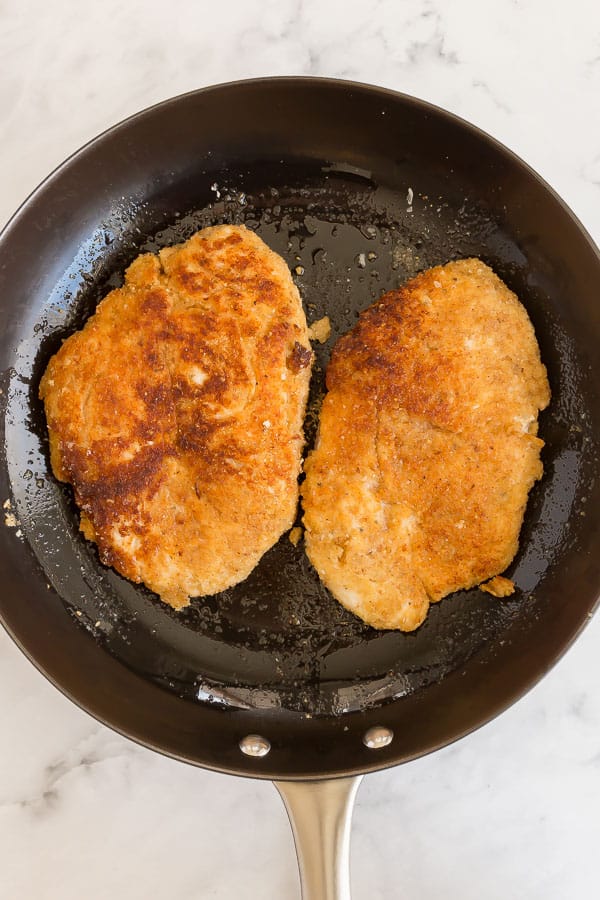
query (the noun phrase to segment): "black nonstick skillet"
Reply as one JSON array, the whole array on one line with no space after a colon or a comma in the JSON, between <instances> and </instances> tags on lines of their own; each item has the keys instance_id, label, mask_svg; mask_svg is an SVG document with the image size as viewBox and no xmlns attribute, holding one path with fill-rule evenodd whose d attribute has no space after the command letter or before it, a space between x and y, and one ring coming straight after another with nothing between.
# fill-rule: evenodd
<instances>
[{"instance_id":1,"label":"black nonstick skillet","mask_svg":"<svg viewBox=\"0 0 600 900\"><path fill-rule=\"evenodd\" d=\"M7 526L0 528L0 616L7 630L39 670L72 700L113 729L164 754L218 771L277 780L291 816L299 849L305 899L349 898L346 863L350 805L361 774L407 761L451 743L501 713L548 671L580 631L595 607L600 589L599 527L600 371L600 253L568 208L536 174L502 145L460 119L413 98L362 84L313 78L273 78L227 84L184 95L140 113L97 138L64 163L25 202L0 237L1 380L2 432L0 495ZM306 438L313 441L328 355L334 342L375 298L425 267L468 255L482 258L518 293L534 324L554 397L540 419L545 475L531 493L518 554L508 572L518 590L504 601L475 590L457 593L431 608L427 621L413 634L373 631L341 608L323 588L302 551L283 536L244 583L218 596L199 599L179 614L100 564L95 548L81 537L71 491L50 474L44 415L37 396L39 377L63 338L81 325L136 255L185 239L205 224L245 223L286 259L303 297L309 322L328 314L333 327L329 342L318 346Z\"/></svg>"}]
</instances>

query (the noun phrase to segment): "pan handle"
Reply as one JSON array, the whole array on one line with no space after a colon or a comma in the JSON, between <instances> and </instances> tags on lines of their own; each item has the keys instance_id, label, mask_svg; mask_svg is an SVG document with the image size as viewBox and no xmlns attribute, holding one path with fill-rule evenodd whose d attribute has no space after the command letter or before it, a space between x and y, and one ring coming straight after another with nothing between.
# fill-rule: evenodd
<instances>
[{"instance_id":1,"label":"pan handle","mask_svg":"<svg viewBox=\"0 0 600 900\"><path fill-rule=\"evenodd\" d=\"M274 783L284 802L292 827L299 866L302 892L302 900L351 900L349 869L350 829L352 812L356 795L362 776L309 782L278 781Z\"/></svg>"}]
</instances>

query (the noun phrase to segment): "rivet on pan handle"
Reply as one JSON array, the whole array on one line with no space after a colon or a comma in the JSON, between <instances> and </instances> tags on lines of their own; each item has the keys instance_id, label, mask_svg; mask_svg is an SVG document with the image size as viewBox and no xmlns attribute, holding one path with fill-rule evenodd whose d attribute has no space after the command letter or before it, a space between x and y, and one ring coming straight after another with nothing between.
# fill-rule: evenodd
<instances>
[{"instance_id":1,"label":"rivet on pan handle","mask_svg":"<svg viewBox=\"0 0 600 900\"><path fill-rule=\"evenodd\" d=\"M303 900L351 900L349 870L350 825L355 796L362 777L358 777L308 782L274 782L284 802L292 827L300 871Z\"/></svg>"},{"instance_id":2,"label":"rivet on pan handle","mask_svg":"<svg viewBox=\"0 0 600 900\"><path fill-rule=\"evenodd\" d=\"M266 756L269 752L271 748L269 740L260 735L254 734L249 734L239 741L239 746L241 751L248 756L259 758Z\"/></svg>"},{"instance_id":3,"label":"rivet on pan handle","mask_svg":"<svg viewBox=\"0 0 600 900\"><path fill-rule=\"evenodd\" d=\"M373 726L366 731L363 737L363 742L366 747L370 749L380 749L389 745L393 739L393 730L385 726Z\"/></svg>"}]
</instances>

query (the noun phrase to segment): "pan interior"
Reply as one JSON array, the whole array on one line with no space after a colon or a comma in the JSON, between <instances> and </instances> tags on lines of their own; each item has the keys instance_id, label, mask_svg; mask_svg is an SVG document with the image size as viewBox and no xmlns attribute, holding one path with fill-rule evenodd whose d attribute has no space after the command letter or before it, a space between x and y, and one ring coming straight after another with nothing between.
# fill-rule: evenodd
<instances>
[{"instance_id":1,"label":"pan interior","mask_svg":"<svg viewBox=\"0 0 600 900\"><path fill-rule=\"evenodd\" d=\"M13 499L24 536L43 570L50 590L48 602L61 604L79 626L129 668L187 700L243 709L285 708L311 715L337 714L361 709L412 693L462 667L491 642L510 641L513 629L533 626L545 612L542 585L563 552L577 541L577 523L586 510L586 473L598 464L581 375L586 366L542 281L533 277L529 258L514 237L460 185L441 185L407 163L397 183L378 182L371 173L348 165L288 160L190 173L141 203L124 202L88 233L86 241L66 261L52 292L36 299L21 330L13 368L7 374L6 449ZM314 440L328 357L337 338L353 326L359 313L377 297L427 267L465 256L480 256L519 294L534 323L553 390L552 404L540 420L545 476L531 493L519 553L507 573L518 585L514 597L499 601L477 590L460 592L433 606L425 623L415 633L381 632L368 628L334 601L308 562L301 543L295 548L285 534L243 583L216 596L196 599L186 611L174 612L143 587L133 585L100 563L94 546L82 539L71 489L56 482L50 472L44 415L37 393L41 373L63 338L81 325L100 299L121 281L124 269L137 254L187 239L197 228L225 222L247 224L286 260L302 295L309 323L327 314L333 327L330 340L318 346L306 427L307 446Z\"/></svg>"}]
</instances>

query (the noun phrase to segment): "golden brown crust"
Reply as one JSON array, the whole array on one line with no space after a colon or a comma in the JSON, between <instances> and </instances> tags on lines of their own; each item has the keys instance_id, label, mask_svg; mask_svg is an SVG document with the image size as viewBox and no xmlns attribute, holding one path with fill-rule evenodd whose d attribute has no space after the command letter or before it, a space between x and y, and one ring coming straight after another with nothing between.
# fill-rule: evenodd
<instances>
[{"instance_id":1,"label":"golden brown crust","mask_svg":"<svg viewBox=\"0 0 600 900\"><path fill-rule=\"evenodd\" d=\"M127 270L123 287L110 293L81 331L68 338L49 364L40 385L49 427L52 469L59 479L73 483L85 537L97 542L102 560L135 582L144 582L175 608L188 604L188 597L216 593L246 577L264 553L294 521L303 438L302 426L312 359L301 301L284 261L244 227L220 226L200 231L182 245L138 257Z\"/></svg>"},{"instance_id":2,"label":"golden brown crust","mask_svg":"<svg viewBox=\"0 0 600 900\"><path fill-rule=\"evenodd\" d=\"M539 454L543 444L537 437L537 412L549 403L549 387L532 326L518 298L479 260L468 259L427 270L398 290L388 293L362 314L356 327L336 344L327 374L328 393L322 407L317 445L304 466L307 474L303 492L306 551L327 586L341 603L374 627L413 630L425 619L429 604L458 589L475 585L503 570L514 557L529 489L542 472Z\"/></svg>"}]
</instances>

